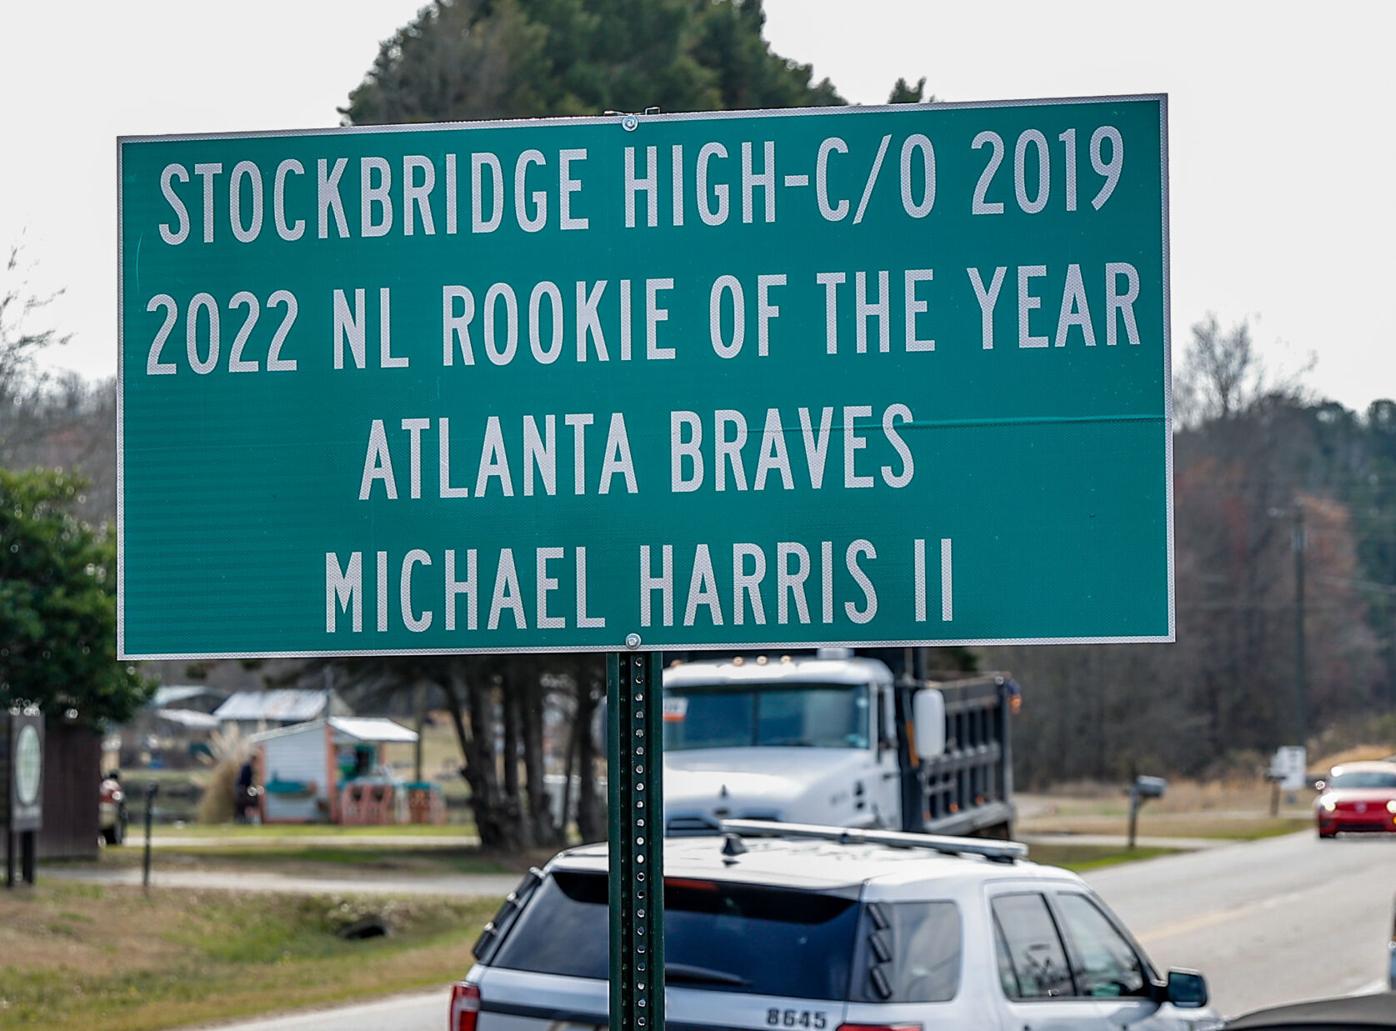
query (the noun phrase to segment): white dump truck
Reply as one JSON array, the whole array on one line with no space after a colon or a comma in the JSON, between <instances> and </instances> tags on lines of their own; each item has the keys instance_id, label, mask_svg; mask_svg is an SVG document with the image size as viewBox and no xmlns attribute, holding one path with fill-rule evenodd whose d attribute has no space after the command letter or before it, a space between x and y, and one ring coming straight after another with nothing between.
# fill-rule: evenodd
<instances>
[{"instance_id":1,"label":"white dump truck","mask_svg":"<svg viewBox=\"0 0 1396 1031\"><path fill-rule=\"evenodd\" d=\"M822 650L816 654L758 655L673 661L664 674L664 784L666 832L672 836L714 832L723 819L750 819L1000 837L1010 837L1013 817L1010 723L1020 693L1005 674L935 676L924 669L925 652L918 649L881 649L857 655L848 650Z\"/></svg>"}]
</instances>

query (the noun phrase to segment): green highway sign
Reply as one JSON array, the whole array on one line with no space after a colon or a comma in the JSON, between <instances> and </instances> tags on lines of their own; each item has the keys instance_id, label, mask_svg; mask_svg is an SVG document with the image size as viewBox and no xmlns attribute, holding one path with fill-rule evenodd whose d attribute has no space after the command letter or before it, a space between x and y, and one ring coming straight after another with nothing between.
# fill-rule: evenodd
<instances>
[{"instance_id":1,"label":"green highway sign","mask_svg":"<svg viewBox=\"0 0 1396 1031\"><path fill-rule=\"evenodd\" d=\"M120 141L120 644L127 658L643 648L1169 640L1173 637L1165 97L1148 97L594 118L128 139Z\"/></svg>"}]
</instances>

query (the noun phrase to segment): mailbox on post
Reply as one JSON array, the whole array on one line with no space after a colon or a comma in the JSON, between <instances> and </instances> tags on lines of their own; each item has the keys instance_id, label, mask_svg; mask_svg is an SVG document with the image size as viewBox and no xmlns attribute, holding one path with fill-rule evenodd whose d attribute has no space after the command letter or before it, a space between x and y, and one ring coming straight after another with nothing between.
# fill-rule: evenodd
<instances>
[{"instance_id":1,"label":"mailbox on post","mask_svg":"<svg viewBox=\"0 0 1396 1031\"><path fill-rule=\"evenodd\" d=\"M1161 777L1142 775L1136 775L1127 789L1130 801L1128 837L1128 849L1133 850L1136 845L1138 811L1146 800L1163 798L1167 789L1167 780Z\"/></svg>"}]
</instances>

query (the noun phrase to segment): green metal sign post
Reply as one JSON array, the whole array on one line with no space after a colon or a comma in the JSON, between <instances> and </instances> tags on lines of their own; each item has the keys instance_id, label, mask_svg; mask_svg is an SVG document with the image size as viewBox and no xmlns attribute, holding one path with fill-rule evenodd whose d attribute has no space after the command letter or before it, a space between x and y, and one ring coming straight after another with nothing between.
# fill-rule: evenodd
<instances>
[{"instance_id":1,"label":"green metal sign post","mask_svg":"<svg viewBox=\"0 0 1396 1031\"><path fill-rule=\"evenodd\" d=\"M593 651L611 656L612 1027L656 1031L663 1028L660 653L669 650L1173 640L1166 97L1138 97L589 118L122 139L119 146L118 652L124 660Z\"/></svg>"},{"instance_id":2,"label":"green metal sign post","mask_svg":"<svg viewBox=\"0 0 1396 1031\"><path fill-rule=\"evenodd\" d=\"M610 1031L664 1031L663 819L662 806L662 654L628 651L607 656L610 940Z\"/></svg>"}]
</instances>

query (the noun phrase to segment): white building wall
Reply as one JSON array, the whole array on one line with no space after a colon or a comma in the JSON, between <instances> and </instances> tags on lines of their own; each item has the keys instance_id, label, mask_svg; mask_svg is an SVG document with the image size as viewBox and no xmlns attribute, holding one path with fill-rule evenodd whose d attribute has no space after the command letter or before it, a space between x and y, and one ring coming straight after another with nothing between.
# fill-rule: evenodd
<instances>
[{"instance_id":1,"label":"white building wall","mask_svg":"<svg viewBox=\"0 0 1396 1031\"><path fill-rule=\"evenodd\" d=\"M301 730L267 739L262 744L265 760L264 775L267 780L314 782L317 789L313 797L284 797L269 792L266 796L266 812L269 821L315 820L321 812L316 802L327 799L331 785L327 784L326 730L323 724L316 723Z\"/></svg>"}]
</instances>

